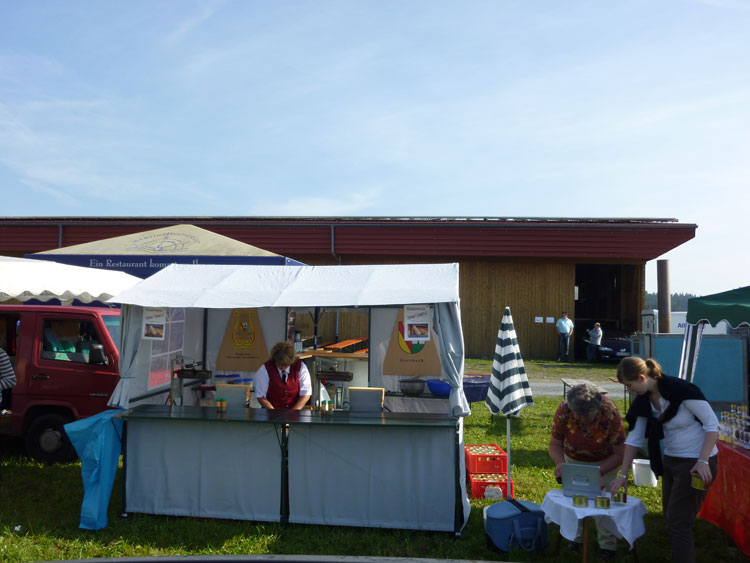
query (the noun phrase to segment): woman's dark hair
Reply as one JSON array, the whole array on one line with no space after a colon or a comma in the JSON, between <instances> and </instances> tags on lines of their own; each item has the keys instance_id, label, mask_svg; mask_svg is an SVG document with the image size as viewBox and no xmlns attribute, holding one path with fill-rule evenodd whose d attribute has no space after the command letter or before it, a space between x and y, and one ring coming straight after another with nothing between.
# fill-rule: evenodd
<instances>
[{"instance_id":1,"label":"woman's dark hair","mask_svg":"<svg viewBox=\"0 0 750 563\"><path fill-rule=\"evenodd\" d=\"M642 358L630 356L622 359L618 365L617 374L618 381L622 383L636 381L640 375L644 375L650 378L658 380L662 377L662 372L661 367L657 361L650 358L644 361Z\"/></svg>"}]
</instances>

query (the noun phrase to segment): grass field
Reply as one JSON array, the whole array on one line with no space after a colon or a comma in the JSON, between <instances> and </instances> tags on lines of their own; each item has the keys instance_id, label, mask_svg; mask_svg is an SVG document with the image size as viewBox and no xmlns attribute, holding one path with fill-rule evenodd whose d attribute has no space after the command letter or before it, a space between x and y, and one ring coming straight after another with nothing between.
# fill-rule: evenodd
<instances>
[{"instance_id":1,"label":"grass field","mask_svg":"<svg viewBox=\"0 0 750 563\"><path fill-rule=\"evenodd\" d=\"M174 555L291 554L379 556L413 558L424 557L510 561L549 561L557 536L557 526L550 525L550 543L545 552L530 554L518 550L504 555L488 548L483 533L481 509L495 501L473 499L470 521L459 539L447 533L299 525L284 526L266 523L136 515L121 519L121 471L116 481L109 509L110 526L97 532L80 530L78 526L82 489L79 463L54 466L39 465L27 459L17 441L2 439L2 479L0 483L0 562L7 563L88 558ZM551 419L560 398L538 397L535 405L524 410L520 418L511 419L512 438L511 469L516 488L516 497L541 503L546 491L556 486L547 449ZM661 515L660 488L631 487L629 494L642 499L648 510L646 521L647 534L636 543L640 562L669 561L670 551ZM699 561L748 561L719 528L699 520L695 530ZM502 417L491 418L483 403L475 403L465 425L466 444L494 443L506 448L506 420ZM613 365L586 366L528 361L527 368L532 378L558 379L562 376L605 380L613 374ZM469 360L466 370L489 371L489 361ZM632 561L625 542L621 540L616 561ZM562 552L557 561L579 561L581 556Z\"/></svg>"}]
</instances>

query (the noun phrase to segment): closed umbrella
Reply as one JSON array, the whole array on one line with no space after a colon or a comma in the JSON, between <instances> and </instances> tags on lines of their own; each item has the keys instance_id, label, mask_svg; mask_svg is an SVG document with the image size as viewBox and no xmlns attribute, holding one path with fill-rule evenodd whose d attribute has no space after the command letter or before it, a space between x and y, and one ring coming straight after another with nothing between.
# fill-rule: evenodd
<instances>
[{"instance_id":1,"label":"closed umbrella","mask_svg":"<svg viewBox=\"0 0 750 563\"><path fill-rule=\"evenodd\" d=\"M492 414L502 413L506 416L507 426L507 486L508 496L511 497L511 437L510 416L519 412L523 408L534 404L523 361L520 352L514 327L510 308L506 307L498 334L488 392L485 403Z\"/></svg>"}]
</instances>

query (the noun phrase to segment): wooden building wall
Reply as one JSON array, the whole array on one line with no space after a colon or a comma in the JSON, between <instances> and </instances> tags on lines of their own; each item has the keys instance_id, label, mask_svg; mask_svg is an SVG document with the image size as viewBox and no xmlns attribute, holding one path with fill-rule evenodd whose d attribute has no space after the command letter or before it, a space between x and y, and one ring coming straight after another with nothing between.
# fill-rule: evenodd
<instances>
[{"instance_id":1,"label":"wooden building wall","mask_svg":"<svg viewBox=\"0 0 750 563\"><path fill-rule=\"evenodd\" d=\"M518 260L514 261L462 261L460 265L460 286L462 321L464 332L466 355L470 357L493 357L500 322L506 306L510 307L522 356L528 358L554 358L556 351L556 335L554 324L546 322L547 317L558 318L563 310L573 311L574 301L575 263ZM535 322L536 317L542 317L545 322L539 323Z\"/></svg>"},{"instance_id":2,"label":"wooden building wall","mask_svg":"<svg viewBox=\"0 0 750 563\"><path fill-rule=\"evenodd\" d=\"M563 310L568 311L574 322L576 262L521 259L458 260L462 323L466 357L493 357L500 322L506 306L510 306L522 356L531 359L555 359L557 348L555 324L545 322L549 316L557 320ZM623 306L623 315L627 315L630 324L636 323L632 330L637 329L645 283L645 264L622 265L622 279L620 290ZM356 319L344 314L339 316L339 335L341 339L358 336L365 327L361 318ZM320 325L319 333L322 339L331 339L335 333L335 317L326 315ZM432 262L413 255L404 260L384 259L378 263L417 263ZM363 259L347 259L346 264L367 264L373 262ZM535 322L536 317L542 317L543 323ZM451 261L446 257L443 261Z\"/></svg>"}]
</instances>

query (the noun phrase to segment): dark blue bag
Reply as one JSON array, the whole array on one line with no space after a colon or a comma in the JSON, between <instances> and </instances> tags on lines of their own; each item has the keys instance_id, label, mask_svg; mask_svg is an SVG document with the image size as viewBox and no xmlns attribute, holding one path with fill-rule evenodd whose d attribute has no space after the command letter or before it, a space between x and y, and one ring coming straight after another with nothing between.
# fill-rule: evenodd
<instances>
[{"instance_id":1,"label":"dark blue bag","mask_svg":"<svg viewBox=\"0 0 750 563\"><path fill-rule=\"evenodd\" d=\"M543 512L538 504L528 501L518 501L511 498L505 501L493 505L484 509L484 519L485 533L495 546L502 551L507 552L515 548L519 548L529 552L542 550L546 547L548 540L548 528Z\"/></svg>"}]
</instances>

